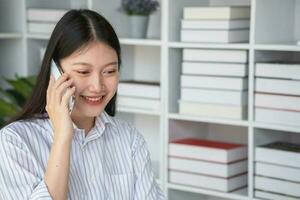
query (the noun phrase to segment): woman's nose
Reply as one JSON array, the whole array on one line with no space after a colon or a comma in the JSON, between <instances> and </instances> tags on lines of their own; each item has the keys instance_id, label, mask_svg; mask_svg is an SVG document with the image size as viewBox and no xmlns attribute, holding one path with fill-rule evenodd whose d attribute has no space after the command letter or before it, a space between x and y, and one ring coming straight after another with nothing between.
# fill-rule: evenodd
<instances>
[{"instance_id":1,"label":"woman's nose","mask_svg":"<svg viewBox=\"0 0 300 200\"><path fill-rule=\"evenodd\" d=\"M89 86L90 90L91 91L99 93L102 91L104 84L103 86L103 81L101 76L97 75L98 76L95 76L91 78Z\"/></svg>"}]
</instances>

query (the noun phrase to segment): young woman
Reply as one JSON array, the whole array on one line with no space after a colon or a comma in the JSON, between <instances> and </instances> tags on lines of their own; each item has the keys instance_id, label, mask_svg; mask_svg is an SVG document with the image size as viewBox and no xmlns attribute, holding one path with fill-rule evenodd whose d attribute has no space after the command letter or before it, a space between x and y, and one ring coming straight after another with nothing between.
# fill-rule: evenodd
<instances>
[{"instance_id":1,"label":"young woman","mask_svg":"<svg viewBox=\"0 0 300 200\"><path fill-rule=\"evenodd\" d=\"M141 200L145 199L150 200L165 199L155 180L152 170L150 158L145 141L135 128L113 117L115 113L116 94L119 78L119 70L121 62L119 41L111 25L101 16L95 12L87 10L71 10L65 14L55 27L48 44L34 91L20 115L0 131L0 199L53 199L57 200L72 199L105 200L109 199L118 200ZM62 76L56 80L50 73L50 65L53 60L63 72ZM75 99L74 109L69 113L68 102L72 95Z\"/></svg>"}]
</instances>

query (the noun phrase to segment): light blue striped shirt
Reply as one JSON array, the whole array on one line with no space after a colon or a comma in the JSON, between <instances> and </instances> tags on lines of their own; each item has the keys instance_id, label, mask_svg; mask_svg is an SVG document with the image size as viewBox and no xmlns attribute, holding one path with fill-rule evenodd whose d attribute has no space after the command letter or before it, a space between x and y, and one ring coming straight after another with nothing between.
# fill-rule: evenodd
<instances>
[{"instance_id":1,"label":"light blue striped shirt","mask_svg":"<svg viewBox=\"0 0 300 200\"><path fill-rule=\"evenodd\" d=\"M70 167L68 199L75 200L81 200L85 199L90 200L145 200L155 200L164 199L164 195L155 180L151 164L150 156L143 136L134 128L128 124L108 115L105 111L100 116L96 118L95 125L86 137L83 129L75 128L74 133L70 158ZM0 199L7 200L25 199L38 200L47 200L51 198L44 181L44 175L53 139L53 130L49 119L33 119L14 122L0 130Z\"/></svg>"}]
</instances>

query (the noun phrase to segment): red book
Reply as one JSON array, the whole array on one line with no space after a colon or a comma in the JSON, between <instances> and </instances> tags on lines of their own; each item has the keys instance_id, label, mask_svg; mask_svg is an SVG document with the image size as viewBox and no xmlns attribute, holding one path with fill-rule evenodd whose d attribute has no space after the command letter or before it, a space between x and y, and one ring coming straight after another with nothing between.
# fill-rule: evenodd
<instances>
[{"instance_id":1,"label":"red book","mask_svg":"<svg viewBox=\"0 0 300 200\"><path fill-rule=\"evenodd\" d=\"M184 139L180 139L171 141L169 145L169 156L190 159L222 163L230 163L239 161L247 158L247 145L232 143L215 141L211 140L207 140L192 138L186 138Z\"/></svg>"}]
</instances>

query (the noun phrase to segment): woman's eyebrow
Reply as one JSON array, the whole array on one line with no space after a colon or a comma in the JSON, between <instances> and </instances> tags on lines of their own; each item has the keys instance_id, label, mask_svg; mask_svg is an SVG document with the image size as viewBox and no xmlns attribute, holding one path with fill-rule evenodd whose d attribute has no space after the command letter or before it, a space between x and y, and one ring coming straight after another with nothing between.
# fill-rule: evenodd
<instances>
[{"instance_id":1,"label":"woman's eyebrow","mask_svg":"<svg viewBox=\"0 0 300 200\"><path fill-rule=\"evenodd\" d=\"M81 65L92 66L92 64L84 62L76 62L71 65Z\"/></svg>"},{"instance_id":2,"label":"woman's eyebrow","mask_svg":"<svg viewBox=\"0 0 300 200\"><path fill-rule=\"evenodd\" d=\"M111 62L104 65L106 67L107 66L114 65L118 65L118 62L116 61L112 62Z\"/></svg>"},{"instance_id":3,"label":"woman's eyebrow","mask_svg":"<svg viewBox=\"0 0 300 200\"><path fill-rule=\"evenodd\" d=\"M90 66L88 67L94 66L92 64L85 62L76 62L71 65L81 65ZM104 65L104 67L112 65L118 65L118 62L116 61L112 61L114 62L110 62Z\"/></svg>"}]
</instances>

